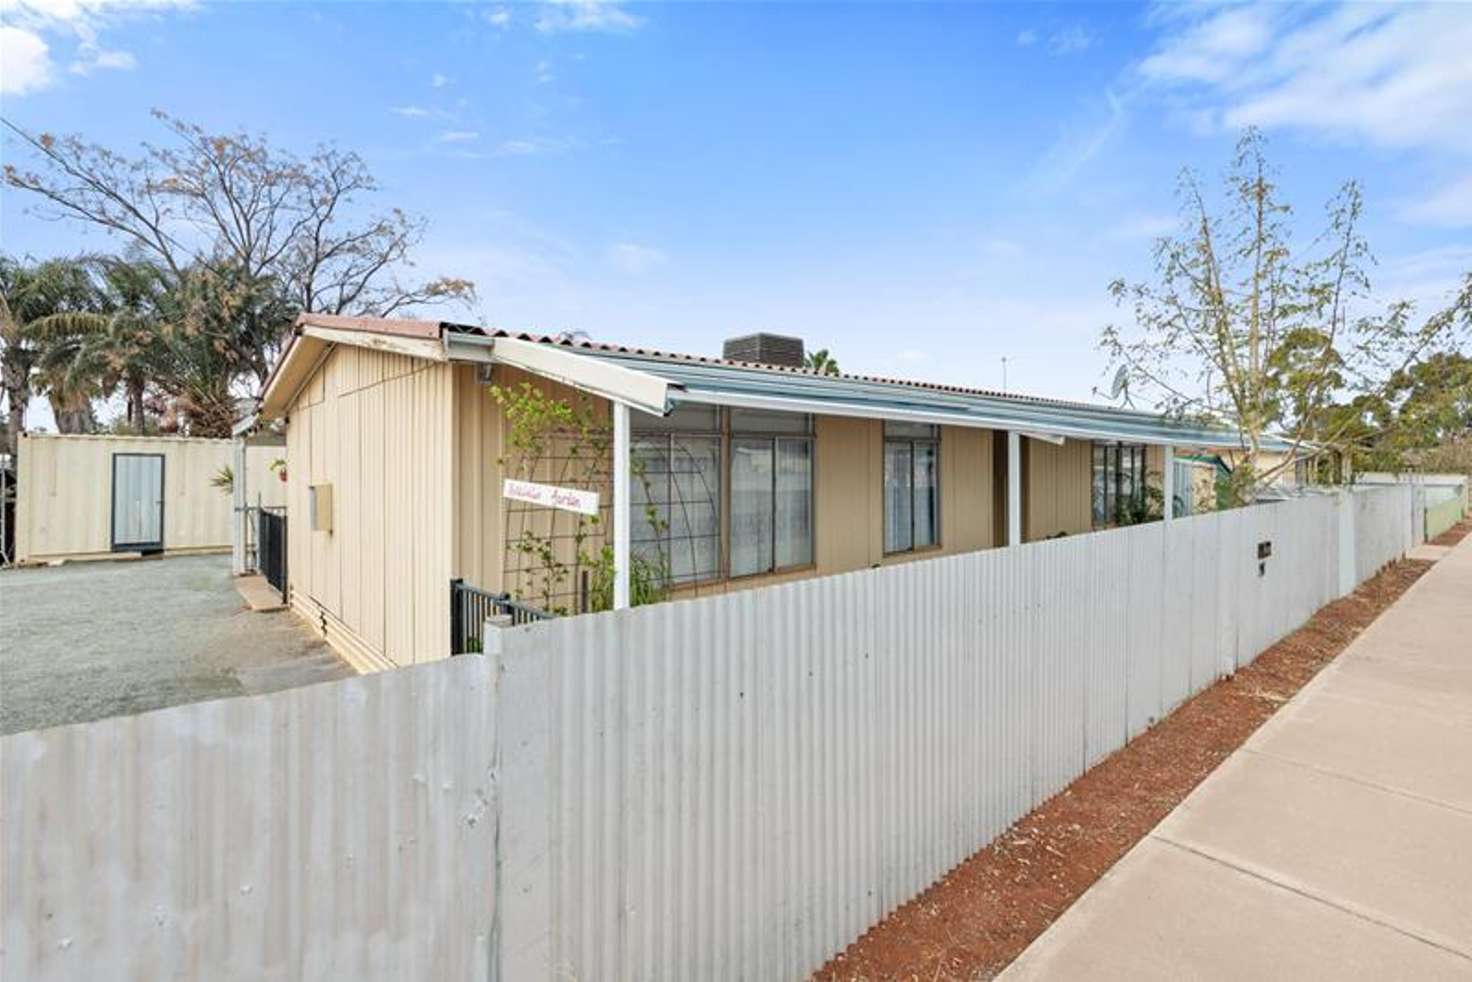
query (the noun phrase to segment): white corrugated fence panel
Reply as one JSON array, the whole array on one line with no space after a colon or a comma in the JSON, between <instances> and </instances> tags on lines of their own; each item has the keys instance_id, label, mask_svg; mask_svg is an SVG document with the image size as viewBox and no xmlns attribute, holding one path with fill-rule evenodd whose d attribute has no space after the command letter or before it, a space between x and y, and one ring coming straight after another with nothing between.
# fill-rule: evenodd
<instances>
[{"instance_id":1,"label":"white corrugated fence panel","mask_svg":"<svg viewBox=\"0 0 1472 982\"><path fill-rule=\"evenodd\" d=\"M214 701L0 738L0 827L4 827L0 978L32 981L145 979L485 979L491 966L495 857L494 775L495 737L490 666L482 659L465 658L419 670L359 677L260 696Z\"/></svg>"},{"instance_id":2,"label":"white corrugated fence panel","mask_svg":"<svg viewBox=\"0 0 1472 982\"><path fill-rule=\"evenodd\" d=\"M802 977L1194 692L1249 661L1340 591L1341 545L1363 578L1409 547L1409 488L1394 487L1335 498L1312 498L607 613L491 631L485 655L254 698L219 702L4 738L4 970L7 978L167 977L210 968L214 977L316 977L560 979L770 979Z\"/></svg>"}]
</instances>

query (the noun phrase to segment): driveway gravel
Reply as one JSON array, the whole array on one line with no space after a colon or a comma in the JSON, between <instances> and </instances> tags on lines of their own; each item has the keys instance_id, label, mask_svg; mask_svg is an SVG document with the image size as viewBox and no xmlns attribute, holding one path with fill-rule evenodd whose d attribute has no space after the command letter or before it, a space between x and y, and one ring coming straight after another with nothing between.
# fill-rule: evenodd
<instances>
[{"instance_id":1,"label":"driveway gravel","mask_svg":"<svg viewBox=\"0 0 1472 982\"><path fill-rule=\"evenodd\" d=\"M259 614L248 610L232 584L228 554L144 560L71 564L54 568L0 570L0 734L145 711L188 702L260 693L354 674L288 610Z\"/></svg>"}]
</instances>

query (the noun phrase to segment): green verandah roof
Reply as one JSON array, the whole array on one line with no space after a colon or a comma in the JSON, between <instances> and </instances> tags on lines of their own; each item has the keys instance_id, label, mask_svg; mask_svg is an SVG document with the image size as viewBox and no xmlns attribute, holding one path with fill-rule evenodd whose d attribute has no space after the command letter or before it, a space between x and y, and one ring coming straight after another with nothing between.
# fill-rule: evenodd
<instances>
[{"instance_id":1,"label":"green verandah roof","mask_svg":"<svg viewBox=\"0 0 1472 982\"><path fill-rule=\"evenodd\" d=\"M1212 427L1145 412L1028 397L965 391L923 384L796 372L751 365L699 361L591 347L570 347L569 353L609 362L660 377L671 385L667 395L671 403L706 403L874 418L906 418L938 423L1020 431L1047 436L1209 448L1240 448L1240 435L1230 428ZM1293 443L1273 436L1262 441L1264 450L1293 450Z\"/></svg>"}]
</instances>

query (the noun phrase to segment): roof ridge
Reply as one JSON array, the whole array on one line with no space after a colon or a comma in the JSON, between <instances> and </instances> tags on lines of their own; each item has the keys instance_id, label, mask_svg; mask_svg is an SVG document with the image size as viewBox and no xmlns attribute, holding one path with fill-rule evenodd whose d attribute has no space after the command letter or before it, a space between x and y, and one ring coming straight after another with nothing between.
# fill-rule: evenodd
<instances>
[{"instance_id":1,"label":"roof ridge","mask_svg":"<svg viewBox=\"0 0 1472 982\"><path fill-rule=\"evenodd\" d=\"M1137 410L1125 410L1103 404L1022 393L1011 393L988 389L920 380L848 373L828 373L803 366L786 366L624 345L616 342L590 340L575 340L566 337L500 328L476 329L492 337L498 336L574 348L693 363L735 367L822 379L826 378L886 385L898 385L957 394L972 395L1045 405L1117 412L1132 412L1147 416L1156 415ZM452 325L469 329L469 325Z\"/></svg>"}]
</instances>

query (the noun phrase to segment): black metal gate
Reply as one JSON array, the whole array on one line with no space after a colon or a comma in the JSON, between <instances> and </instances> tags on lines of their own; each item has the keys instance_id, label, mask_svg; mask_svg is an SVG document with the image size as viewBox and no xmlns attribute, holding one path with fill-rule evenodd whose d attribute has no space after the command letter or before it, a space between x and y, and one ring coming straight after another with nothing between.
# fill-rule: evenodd
<instances>
[{"instance_id":1,"label":"black metal gate","mask_svg":"<svg viewBox=\"0 0 1472 982\"><path fill-rule=\"evenodd\" d=\"M507 594L494 594L469 585L459 578L451 580L451 655L483 652L482 628L487 617L493 615L509 615L514 626L552 617L548 613L514 600Z\"/></svg>"},{"instance_id":2,"label":"black metal gate","mask_svg":"<svg viewBox=\"0 0 1472 982\"><path fill-rule=\"evenodd\" d=\"M287 525L285 511L275 512L263 508L258 513L258 568L267 581L285 598L287 579Z\"/></svg>"}]
</instances>

